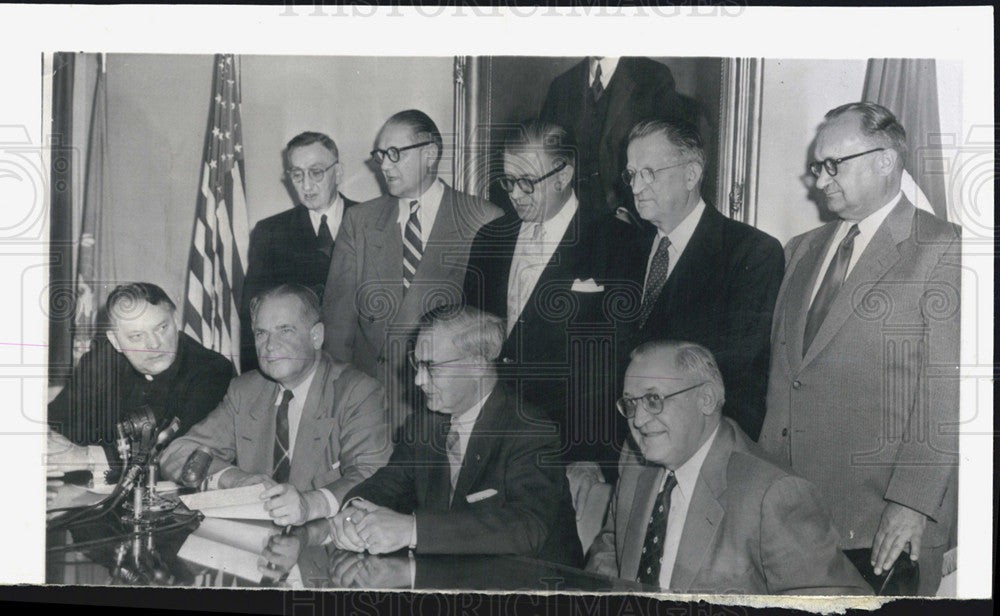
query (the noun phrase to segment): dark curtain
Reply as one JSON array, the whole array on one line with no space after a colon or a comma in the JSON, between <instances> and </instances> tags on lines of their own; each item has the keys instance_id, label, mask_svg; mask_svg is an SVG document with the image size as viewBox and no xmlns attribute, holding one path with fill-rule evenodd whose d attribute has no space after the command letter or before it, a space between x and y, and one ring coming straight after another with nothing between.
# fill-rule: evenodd
<instances>
[{"instance_id":1,"label":"dark curtain","mask_svg":"<svg viewBox=\"0 0 1000 616\"><path fill-rule=\"evenodd\" d=\"M50 381L57 381L67 377L72 367L72 328L75 304L75 294L73 281L72 194L73 161L72 156L72 128L74 73L75 58L73 53L56 53L53 59L52 76L51 162L50 179L50 242L51 250L49 296L49 351Z\"/></svg>"}]
</instances>

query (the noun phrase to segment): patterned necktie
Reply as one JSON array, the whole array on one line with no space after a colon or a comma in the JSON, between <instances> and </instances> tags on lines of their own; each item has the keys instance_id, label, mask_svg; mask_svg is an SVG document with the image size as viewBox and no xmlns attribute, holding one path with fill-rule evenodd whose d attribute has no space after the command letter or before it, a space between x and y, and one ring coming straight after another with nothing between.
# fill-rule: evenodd
<instances>
[{"instance_id":1,"label":"patterned necktie","mask_svg":"<svg viewBox=\"0 0 1000 616\"><path fill-rule=\"evenodd\" d=\"M460 449L460 437L453 423L449 429L446 441L446 450L450 468L451 496L453 497L459 474L461 470L462 462L462 455Z\"/></svg>"},{"instance_id":2,"label":"patterned necktie","mask_svg":"<svg viewBox=\"0 0 1000 616\"><path fill-rule=\"evenodd\" d=\"M660 240L659 244L651 262L647 278L642 300L638 325L641 330L649 317L667 279L669 268L669 255L668 250L671 244L669 237L663 236Z\"/></svg>"},{"instance_id":3,"label":"patterned necktie","mask_svg":"<svg viewBox=\"0 0 1000 616\"><path fill-rule=\"evenodd\" d=\"M318 248L326 257L330 257L332 253L334 242L327 220L327 214L322 215L317 237L318 241Z\"/></svg>"},{"instance_id":4,"label":"patterned necktie","mask_svg":"<svg viewBox=\"0 0 1000 616\"><path fill-rule=\"evenodd\" d=\"M639 567L636 580L640 583L652 586L659 586L659 581L668 519L670 507L671 493L677 482L674 473L670 472L654 506L647 528L639 563Z\"/></svg>"},{"instance_id":5,"label":"patterned necktie","mask_svg":"<svg viewBox=\"0 0 1000 616\"><path fill-rule=\"evenodd\" d=\"M275 439L273 460L274 464L272 478L278 483L288 483L290 472L289 429L288 413L290 400L294 397L292 391L285 389L282 394L282 398L277 410Z\"/></svg>"},{"instance_id":6,"label":"patterned necktie","mask_svg":"<svg viewBox=\"0 0 1000 616\"><path fill-rule=\"evenodd\" d=\"M411 200L409 204L410 208L410 215L403 234L404 258L404 278L403 283L406 290L410 287L422 255L421 227L418 215L419 209L419 200Z\"/></svg>"},{"instance_id":7,"label":"patterned necktie","mask_svg":"<svg viewBox=\"0 0 1000 616\"><path fill-rule=\"evenodd\" d=\"M595 102L599 100L604 91L604 87L601 80L602 74L602 70L599 61L596 65L595 75L593 83L591 87L591 93Z\"/></svg>"},{"instance_id":8,"label":"patterned necktie","mask_svg":"<svg viewBox=\"0 0 1000 616\"><path fill-rule=\"evenodd\" d=\"M858 227L855 223L850 228L846 236L840 244L833 259L828 268L807 315L803 344L803 357L809 348L816 334L827 314L846 277L847 271L852 255L855 237L860 233Z\"/></svg>"}]
</instances>

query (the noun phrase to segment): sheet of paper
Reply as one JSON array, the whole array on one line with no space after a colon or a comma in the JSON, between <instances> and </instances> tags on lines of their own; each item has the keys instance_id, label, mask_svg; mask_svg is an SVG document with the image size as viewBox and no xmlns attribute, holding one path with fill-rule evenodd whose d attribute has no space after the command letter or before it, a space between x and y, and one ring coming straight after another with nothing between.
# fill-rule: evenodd
<instances>
[{"instance_id":1,"label":"sheet of paper","mask_svg":"<svg viewBox=\"0 0 1000 616\"><path fill-rule=\"evenodd\" d=\"M257 504L263 512L263 503L260 499L260 495L266 488L261 484L243 487L209 491L180 496L181 501L190 509L204 511L208 516L208 509L254 504Z\"/></svg>"},{"instance_id":2,"label":"sheet of paper","mask_svg":"<svg viewBox=\"0 0 1000 616\"><path fill-rule=\"evenodd\" d=\"M259 554L266 546L271 535L282 529L270 522L246 521L237 521L228 519L206 518L192 534L247 551Z\"/></svg>"},{"instance_id":3,"label":"sheet of paper","mask_svg":"<svg viewBox=\"0 0 1000 616\"><path fill-rule=\"evenodd\" d=\"M260 554L245 550L192 533L187 538L176 555L180 558L196 564L229 573L257 584L262 580L263 575L257 568L257 564Z\"/></svg>"}]
</instances>

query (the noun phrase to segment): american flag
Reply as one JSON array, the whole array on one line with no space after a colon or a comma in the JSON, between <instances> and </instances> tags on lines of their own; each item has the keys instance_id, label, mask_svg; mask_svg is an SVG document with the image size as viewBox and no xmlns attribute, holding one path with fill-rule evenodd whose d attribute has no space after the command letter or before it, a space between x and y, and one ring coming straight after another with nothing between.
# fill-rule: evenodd
<instances>
[{"instance_id":1,"label":"american flag","mask_svg":"<svg viewBox=\"0 0 1000 616\"><path fill-rule=\"evenodd\" d=\"M197 208L189 260L183 316L184 331L207 347L231 358L239 370L240 324L237 310L244 279L249 238L248 222L243 175L244 163L239 105L240 101L239 81L236 63L232 54L216 54L214 64L213 92Z\"/></svg>"}]
</instances>

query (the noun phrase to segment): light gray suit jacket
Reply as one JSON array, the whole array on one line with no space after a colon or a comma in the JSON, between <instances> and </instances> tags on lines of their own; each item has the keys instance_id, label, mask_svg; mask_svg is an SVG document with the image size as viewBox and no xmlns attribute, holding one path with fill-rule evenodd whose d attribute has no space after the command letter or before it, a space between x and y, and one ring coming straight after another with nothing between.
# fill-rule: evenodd
<instances>
[{"instance_id":1,"label":"light gray suit jacket","mask_svg":"<svg viewBox=\"0 0 1000 616\"><path fill-rule=\"evenodd\" d=\"M838 537L811 483L772 463L732 420L725 417L704 461L693 492L672 573L670 591L703 594L804 594L812 595L871 594L871 589L838 547ZM587 570L635 581L647 528L666 469L661 466L645 463L635 451L627 447L621 459L620 473L605 525L590 549Z\"/></svg>"},{"instance_id":2,"label":"light gray suit jacket","mask_svg":"<svg viewBox=\"0 0 1000 616\"><path fill-rule=\"evenodd\" d=\"M324 355L318 366L306 399L296 436L291 463L289 482L302 492L326 487L341 502L348 491L387 463L392 449L388 433L383 389L377 382L351 366L334 361ZM208 472L213 473L233 463L245 472L270 475L273 471L273 454L275 435L276 400L281 386L254 370L233 380L221 404L185 435L172 443L164 453L164 465L170 460L185 460L200 445L208 447L215 458Z\"/></svg>"},{"instance_id":3,"label":"light gray suit jacket","mask_svg":"<svg viewBox=\"0 0 1000 616\"><path fill-rule=\"evenodd\" d=\"M954 515L958 458L958 385L960 268L960 228L917 209L904 197L886 218L851 271L804 357L803 337L810 296L837 223L831 223L792 239L786 247L786 272L775 308L766 418L759 442L818 487L847 548L870 548L887 500L918 510L930 518L922 543L927 548L945 544ZM921 578L932 573L921 561Z\"/></svg>"},{"instance_id":4,"label":"light gray suit jacket","mask_svg":"<svg viewBox=\"0 0 1000 616\"><path fill-rule=\"evenodd\" d=\"M323 301L324 347L335 359L349 362L382 383L393 407L413 385L405 361L406 344L416 331L421 315L440 305L462 302L464 281L471 242L482 225L499 216L502 211L489 202L445 187L439 209L410 288L405 290L403 284L403 244L398 219L398 198L386 195L347 209L337 237ZM403 410L392 418L393 427L400 426L409 410Z\"/></svg>"}]
</instances>

